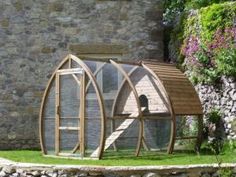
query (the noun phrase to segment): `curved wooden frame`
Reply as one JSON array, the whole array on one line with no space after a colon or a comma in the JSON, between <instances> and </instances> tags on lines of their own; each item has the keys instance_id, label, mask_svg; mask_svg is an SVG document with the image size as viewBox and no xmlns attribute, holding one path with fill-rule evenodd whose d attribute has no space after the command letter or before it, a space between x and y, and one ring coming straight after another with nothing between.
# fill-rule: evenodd
<instances>
[{"instance_id":1,"label":"curved wooden frame","mask_svg":"<svg viewBox=\"0 0 236 177\"><path fill-rule=\"evenodd\" d=\"M139 133L137 146L136 151L136 156L138 156L140 152L143 136L144 124L142 117L142 113L139 97L137 91L135 87L130 79L129 75L125 72L125 71L119 64L112 60L110 60L110 62L113 66L117 68L124 77L128 83L131 89L132 90L135 97L136 102L138 110L138 116L137 116L139 119Z\"/></svg>"},{"instance_id":2,"label":"curved wooden frame","mask_svg":"<svg viewBox=\"0 0 236 177\"><path fill-rule=\"evenodd\" d=\"M124 64L121 62L116 62L111 59L104 62L100 67L96 69L94 74L90 69L82 60L77 57L73 55L69 54L63 59L53 73L49 80L43 95L40 109L39 118L39 131L40 145L43 153L47 155L47 149L45 148L44 122L43 116L45 108L45 101L49 94L49 90L52 86L53 80L55 80L57 71L61 69L64 65L68 63L70 68L72 60L76 62L84 71L88 76L89 80L85 86L84 84L84 91L87 92L90 84L93 84L98 102L100 111L101 121L101 132L97 156L100 160L103 154L106 140L106 116L103 96L98 84L96 80L96 76L108 62L109 62L122 74L124 78L119 87L112 106L111 115L115 116L116 107L122 88L127 81L134 95L137 106L138 113L137 117L139 121L139 132L137 145L136 150L136 156L138 156L140 152L142 144L143 142L145 147L144 138L144 123L142 110L139 99L137 90L132 82L130 77L134 74L137 68L141 67L145 69L150 75L154 79L156 79L159 85L157 86L163 91L163 95L162 99L166 100L166 105L171 117L171 127L170 138L168 147L167 152L172 153L174 149L174 145L176 138L176 114L181 115L181 112L176 111L176 113L175 112L172 101L165 86L162 81L162 74L159 75L158 73L154 72L156 67L149 66L149 63L141 62L133 64L134 63L124 63L129 64L135 66L127 73L120 64ZM199 151L202 138L202 134L203 120L202 116L201 111L195 112L198 117L198 128L197 143L195 149L197 151ZM112 124L111 129L114 130L113 118L111 124ZM79 84L77 78L72 75L78 84ZM113 145L116 150L115 143ZM189 137L182 137L185 138L191 138ZM181 79L185 77L183 76ZM163 70L163 68L160 69Z\"/></svg>"},{"instance_id":3,"label":"curved wooden frame","mask_svg":"<svg viewBox=\"0 0 236 177\"><path fill-rule=\"evenodd\" d=\"M171 126L170 139L168 149L167 151L169 154L173 152L175 140L176 134L176 118L172 104L172 102L164 86L158 76L147 66L143 63L142 64L143 68L144 68L159 82L160 86L164 93L167 99L167 101L169 105L168 110L170 111L171 117Z\"/></svg>"},{"instance_id":4,"label":"curved wooden frame","mask_svg":"<svg viewBox=\"0 0 236 177\"><path fill-rule=\"evenodd\" d=\"M119 87L117 93L113 102L111 113L111 116L114 117L115 115L116 108L117 102L117 100L121 92L121 90L126 82L128 81L124 78ZM135 66L135 67L131 69L127 75L130 77L136 70L138 67L139 66ZM112 118L111 123L111 132L113 132L115 128L114 121ZM114 150L118 150L117 149L115 142L113 144Z\"/></svg>"},{"instance_id":5,"label":"curved wooden frame","mask_svg":"<svg viewBox=\"0 0 236 177\"><path fill-rule=\"evenodd\" d=\"M56 75L57 70L58 70L62 67L67 63L67 60L70 64L71 60L70 62L71 59L78 63L84 70L86 74L87 74L93 85L96 93L100 109L101 117L101 132L99 148L98 157L100 160L102 156L105 143L105 135L106 129L105 131L106 120L106 116L105 112L104 101L99 87L97 83L96 79L91 71L83 61L77 57L73 55L69 54L70 55L66 56L56 69L49 80L45 90L44 93L41 104L39 118L39 131L40 143L42 151L45 154L47 154L47 152L44 145L44 136L43 131L44 133L43 119L43 115L45 107L45 102L46 98L48 95L49 88L50 88L53 82L52 82Z\"/></svg>"}]
</instances>

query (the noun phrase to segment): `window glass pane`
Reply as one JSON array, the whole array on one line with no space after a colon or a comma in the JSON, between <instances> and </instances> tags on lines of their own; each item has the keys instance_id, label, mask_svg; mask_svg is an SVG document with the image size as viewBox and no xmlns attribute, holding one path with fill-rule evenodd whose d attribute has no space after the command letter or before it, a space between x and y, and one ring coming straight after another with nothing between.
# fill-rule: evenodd
<instances>
[{"instance_id":1,"label":"window glass pane","mask_svg":"<svg viewBox=\"0 0 236 177\"><path fill-rule=\"evenodd\" d=\"M118 72L116 68L110 64L106 64L103 69L102 75L103 87L103 91L104 93L108 93L114 90L117 90L118 88Z\"/></svg>"},{"instance_id":2,"label":"window glass pane","mask_svg":"<svg viewBox=\"0 0 236 177\"><path fill-rule=\"evenodd\" d=\"M86 64L93 73L96 71L97 66L96 62L90 61L85 61ZM91 82L90 81L89 86L87 92L88 93L95 93L95 90Z\"/></svg>"}]
</instances>

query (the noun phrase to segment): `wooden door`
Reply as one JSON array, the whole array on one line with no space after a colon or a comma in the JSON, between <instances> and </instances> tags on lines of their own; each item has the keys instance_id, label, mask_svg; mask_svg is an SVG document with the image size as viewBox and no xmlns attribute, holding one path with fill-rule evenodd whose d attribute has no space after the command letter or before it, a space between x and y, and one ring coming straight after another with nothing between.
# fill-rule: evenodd
<instances>
[{"instance_id":1,"label":"wooden door","mask_svg":"<svg viewBox=\"0 0 236 177\"><path fill-rule=\"evenodd\" d=\"M84 107L85 91L84 86L85 78L84 71L80 68L75 68L71 69L62 69L57 71L56 76L56 82L55 113L56 111L55 118L55 155L64 155L68 156L72 155L79 150L79 154L82 158L84 155L84 113L85 105Z\"/></svg>"}]
</instances>

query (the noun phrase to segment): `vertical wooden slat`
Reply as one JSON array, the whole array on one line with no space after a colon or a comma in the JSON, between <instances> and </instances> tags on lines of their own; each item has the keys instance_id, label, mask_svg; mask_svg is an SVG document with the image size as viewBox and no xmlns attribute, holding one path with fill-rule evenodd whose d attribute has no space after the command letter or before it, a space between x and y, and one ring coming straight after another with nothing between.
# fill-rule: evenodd
<instances>
[{"instance_id":1,"label":"vertical wooden slat","mask_svg":"<svg viewBox=\"0 0 236 177\"><path fill-rule=\"evenodd\" d=\"M83 72L83 75L81 77L80 94L80 130L79 134L80 138L80 149L81 157L84 157L85 149L85 93L86 91L85 87L86 79L85 72Z\"/></svg>"},{"instance_id":2,"label":"vertical wooden slat","mask_svg":"<svg viewBox=\"0 0 236 177\"><path fill-rule=\"evenodd\" d=\"M56 104L55 109L56 109L55 112L56 113L55 118L55 154L58 155L60 151L60 132L59 128L60 124L60 76L57 72L56 75L56 93L55 106Z\"/></svg>"},{"instance_id":3,"label":"vertical wooden slat","mask_svg":"<svg viewBox=\"0 0 236 177\"><path fill-rule=\"evenodd\" d=\"M43 154L47 154L47 150L45 146L45 137L44 133L45 129L44 125L45 117L43 115L45 110L46 100L50 91L52 85L55 79L56 72L61 68L67 63L68 59L69 56L66 56L61 62L55 70L52 75L48 82L48 83L45 89L44 94L42 98L40 110L39 115L39 135L40 143Z\"/></svg>"},{"instance_id":4,"label":"vertical wooden slat","mask_svg":"<svg viewBox=\"0 0 236 177\"><path fill-rule=\"evenodd\" d=\"M72 62L71 58L69 58L68 63L68 68L71 69L72 67Z\"/></svg>"},{"instance_id":5,"label":"vertical wooden slat","mask_svg":"<svg viewBox=\"0 0 236 177\"><path fill-rule=\"evenodd\" d=\"M198 151L199 153L200 149L202 142L203 136L202 138L203 134L203 115L198 115L197 119L198 117L198 133L195 149L197 153Z\"/></svg>"},{"instance_id":6,"label":"vertical wooden slat","mask_svg":"<svg viewBox=\"0 0 236 177\"><path fill-rule=\"evenodd\" d=\"M95 77L92 72L88 67L82 60L77 57L73 55L69 55L69 57L79 64L84 70L84 71L90 80L91 80L95 90L97 97L99 105L101 116L101 131L100 138L99 151L97 157L99 159L101 159L103 154L105 145L106 127L106 114L105 109L104 100L102 96L102 93L99 87Z\"/></svg>"}]
</instances>

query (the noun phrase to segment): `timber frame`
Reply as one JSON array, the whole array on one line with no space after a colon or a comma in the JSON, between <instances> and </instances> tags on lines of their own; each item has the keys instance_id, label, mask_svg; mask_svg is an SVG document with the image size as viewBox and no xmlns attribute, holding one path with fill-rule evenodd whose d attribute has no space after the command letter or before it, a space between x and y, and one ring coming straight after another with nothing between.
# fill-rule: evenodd
<instances>
[{"instance_id":1,"label":"timber frame","mask_svg":"<svg viewBox=\"0 0 236 177\"><path fill-rule=\"evenodd\" d=\"M39 117L39 127L40 143L43 154L47 154L47 150L45 146L45 137L44 116L46 100L53 82L54 80L58 86L59 84L59 73L67 72L71 73L76 82L81 86L80 91L80 99L81 101L79 110L80 124L79 141L73 150L73 154L79 149L81 153L81 157L84 158L85 146L83 142L84 136L85 100L85 96L91 83L95 90L96 96L98 102L100 113L101 130L100 135L99 146L95 155L97 159L101 159L105 150L106 142L106 124L108 118L111 120L111 133L115 130L114 121L116 118L121 119L121 118L128 119L134 118L138 120L139 124L139 129L138 140L135 153L138 157L142 146L148 150L148 147L145 142L144 133L144 120L151 118L159 118L154 115L146 115L143 111L140 102L138 93L130 77L135 77L135 71L141 67L147 71L151 76L157 80L159 84L158 87L162 92L165 99L166 97L165 103L170 115L170 119L166 118L166 119L171 121L171 126L170 137L167 152L171 154L174 149L175 140L180 139L197 139L196 150L199 150L202 140L203 118L203 113L201 103L197 94L193 86L184 74L172 64L162 63L157 63L159 62L148 60L127 62L129 61L117 61L113 59L105 59L103 60L99 59L99 62L105 62L93 73L83 60L73 55L69 54L62 61L56 69L49 80L42 99ZM116 68L123 77L123 81L120 84L112 106L111 117L106 116L103 94L96 80L96 76L106 63L109 63ZM128 117L121 116L116 114L117 103L122 92L121 91L125 84L128 84L134 96L137 107L137 113L132 116ZM193 115L197 116L198 124L198 136L180 137L176 137L176 116ZM58 109L59 105L59 94L55 99L56 104L55 127L56 130L55 135L55 154L60 156L59 139L60 134L59 132L60 126ZM78 63L82 70L82 75L80 81L75 75L76 69L72 67L72 62ZM131 65L134 67L127 73L122 67L123 64ZM112 144L115 150L117 149L115 141ZM58 88L56 85L56 92L59 92ZM64 69L66 64L68 69Z\"/></svg>"}]
</instances>

